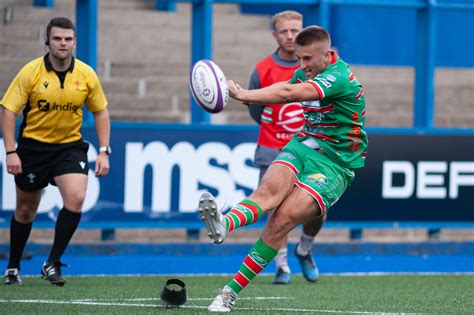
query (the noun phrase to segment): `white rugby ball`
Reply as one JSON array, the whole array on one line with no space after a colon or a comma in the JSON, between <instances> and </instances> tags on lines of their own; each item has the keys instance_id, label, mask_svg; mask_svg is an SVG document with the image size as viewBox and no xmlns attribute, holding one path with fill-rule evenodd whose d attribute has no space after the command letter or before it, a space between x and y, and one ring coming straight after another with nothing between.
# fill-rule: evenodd
<instances>
[{"instance_id":1,"label":"white rugby ball","mask_svg":"<svg viewBox=\"0 0 474 315\"><path fill-rule=\"evenodd\" d=\"M189 86L194 99L199 106L206 111L212 113L217 113L223 110L227 104L229 96L227 82L224 74L220 68L212 60L200 60L195 63L190 72Z\"/></svg>"}]
</instances>

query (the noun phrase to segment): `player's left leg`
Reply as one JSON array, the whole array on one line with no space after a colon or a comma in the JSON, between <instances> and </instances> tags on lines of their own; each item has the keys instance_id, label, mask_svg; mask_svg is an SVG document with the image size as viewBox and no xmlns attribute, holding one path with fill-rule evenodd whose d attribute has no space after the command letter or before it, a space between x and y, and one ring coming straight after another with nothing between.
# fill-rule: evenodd
<instances>
[{"instance_id":1,"label":"player's left leg","mask_svg":"<svg viewBox=\"0 0 474 315\"><path fill-rule=\"evenodd\" d=\"M207 192L202 194L200 198L198 207L201 219L204 221L208 230L208 234L212 242L217 244L222 243L227 235L234 230L240 227L254 223L266 212L279 206L282 201L291 191L294 187L296 179L293 173L287 168L280 165L271 165L263 178L261 183L256 190L248 198L243 200L235 206L225 215L220 212L213 196Z\"/></svg>"},{"instance_id":2,"label":"player's left leg","mask_svg":"<svg viewBox=\"0 0 474 315\"><path fill-rule=\"evenodd\" d=\"M273 259L290 231L297 225L307 221L316 216L320 215L321 211L315 200L305 192L295 187L291 193L275 211L267 223L261 237L255 244L243 262L238 272L234 277L222 290L214 300L208 309L211 311L223 312L232 310L235 304L236 297Z\"/></svg>"},{"instance_id":3,"label":"player's left leg","mask_svg":"<svg viewBox=\"0 0 474 315\"><path fill-rule=\"evenodd\" d=\"M259 204L249 199L244 199L235 206L225 215L219 210L214 197L211 193L205 192L200 196L198 210L201 218L204 222L208 231L208 235L212 243L218 244L222 243L228 234L238 227L248 225L254 223L262 216L263 212Z\"/></svg>"},{"instance_id":4,"label":"player's left leg","mask_svg":"<svg viewBox=\"0 0 474 315\"><path fill-rule=\"evenodd\" d=\"M61 267L65 265L60 260L71 239L75 232L80 221L82 206L85 198L85 194L87 186L87 175L78 173L72 173L54 177L54 180L60 191L64 205L59 214L56 223L54 241L48 259L43 265L41 272L43 276L53 284L61 286L66 282L62 275Z\"/></svg>"}]
</instances>

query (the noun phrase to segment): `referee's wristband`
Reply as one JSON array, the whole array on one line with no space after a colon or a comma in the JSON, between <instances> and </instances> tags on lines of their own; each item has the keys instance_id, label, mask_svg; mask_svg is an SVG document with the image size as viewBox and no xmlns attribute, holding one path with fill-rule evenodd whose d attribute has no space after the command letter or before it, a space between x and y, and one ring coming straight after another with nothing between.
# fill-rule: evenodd
<instances>
[{"instance_id":1,"label":"referee's wristband","mask_svg":"<svg viewBox=\"0 0 474 315\"><path fill-rule=\"evenodd\" d=\"M15 150L11 150L13 151L7 151L6 154L7 155L15 153L17 153L17 151Z\"/></svg>"}]
</instances>

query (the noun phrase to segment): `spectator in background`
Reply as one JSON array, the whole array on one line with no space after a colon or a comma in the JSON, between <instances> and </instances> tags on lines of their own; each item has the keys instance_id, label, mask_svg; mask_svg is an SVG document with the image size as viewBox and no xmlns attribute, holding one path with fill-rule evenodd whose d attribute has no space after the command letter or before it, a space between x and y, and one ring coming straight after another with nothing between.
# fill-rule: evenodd
<instances>
[{"instance_id":1,"label":"spectator in background","mask_svg":"<svg viewBox=\"0 0 474 315\"><path fill-rule=\"evenodd\" d=\"M50 183L58 187L64 203L56 221L54 241L48 258L41 267L41 275L53 285L63 286L65 282L60 268L64 265L60 259L71 239L79 223L87 186L89 167L87 155L89 144L83 141L80 131L83 113L82 107L84 103L93 114L100 147L95 166L95 176L105 176L109 172L110 136L110 124L106 98L94 69L72 56L76 45L75 25L65 17L52 18L47 27L47 36L45 44L50 49L47 54L26 64L11 83L0 104L3 108L2 127L5 150L7 171L15 177L17 200L15 212L11 219L10 232L10 254L4 281L5 285L22 285L20 274L20 260L31 230L41 198L43 189ZM18 147L15 146L16 116L23 107L23 119L18 136Z\"/></svg>"},{"instance_id":2,"label":"spectator in background","mask_svg":"<svg viewBox=\"0 0 474 315\"><path fill-rule=\"evenodd\" d=\"M250 115L260 126L254 162L260 169L259 182L272 162L294 135L303 126L304 120L303 112L300 102L291 102L284 104L272 104L264 106L249 106ZM284 11L276 14L271 18L272 33L278 46L277 50L271 55L259 62L250 77L249 90L257 89L268 86L280 81L289 81L299 66L299 61L295 54L295 38L301 32L303 25L303 16L295 11ZM316 264L311 255L312 242L324 223L325 215L303 225L300 240L295 249L295 253L301 266L304 276L308 281L315 282L320 275ZM287 284L291 282L291 271L288 264L287 237L275 258L277 272L273 284ZM268 216L273 214L269 211Z\"/></svg>"}]
</instances>

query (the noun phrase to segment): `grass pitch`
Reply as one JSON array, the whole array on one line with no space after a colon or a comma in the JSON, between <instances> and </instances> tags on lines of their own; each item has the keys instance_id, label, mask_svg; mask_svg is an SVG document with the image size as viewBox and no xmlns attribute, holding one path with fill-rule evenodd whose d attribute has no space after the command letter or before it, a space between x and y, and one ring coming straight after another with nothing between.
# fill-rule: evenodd
<instances>
[{"instance_id":1,"label":"grass pitch","mask_svg":"<svg viewBox=\"0 0 474 315\"><path fill-rule=\"evenodd\" d=\"M259 276L239 295L234 313L281 314L311 313L317 314L474 314L474 275L394 275L372 276L324 276L316 283L308 283L300 276L294 276L292 284L284 286L270 284L272 276ZM153 276L115 276L111 277L68 277L65 287L56 287L37 277L28 277L23 279L24 285L20 287L0 286L0 314L141 314L203 314L219 288L230 280L231 276L178 276L187 284L188 300L184 306L178 309L164 309L159 296L165 281L171 277Z\"/></svg>"}]
</instances>

